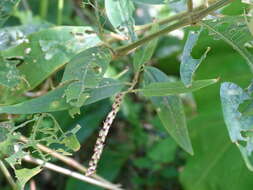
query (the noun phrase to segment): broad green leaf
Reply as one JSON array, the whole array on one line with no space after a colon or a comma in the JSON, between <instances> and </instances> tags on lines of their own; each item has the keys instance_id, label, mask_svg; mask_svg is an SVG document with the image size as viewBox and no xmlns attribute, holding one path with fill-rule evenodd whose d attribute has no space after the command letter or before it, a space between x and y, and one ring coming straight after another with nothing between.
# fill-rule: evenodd
<instances>
[{"instance_id":1,"label":"broad green leaf","mask_svg":"<svg viewBox=\"0 0 253 190\"><path fill-rule=\"evenodd\" d=\"M11 14L12 13L14 8L17 6L20 1L21 0L1 0L0 3L0 27L2 26Z\"/></svg>"},{"instance_id":2,"label":"broad green leaf","mask_svg":"<svg viewBox=\"0 0 253 190\"><path fill-rule=\"evenodd\" d=\"M107 16L109 20L117 32L124 35L129 36L132 41L136 40L136 35L134 31L134 26L135 22L133 18L134 6L132 2L132 0L105 0L105 8Z\"/></svg>"},{"instance_id":3,"label":"broad green leaf","mask_svg":"<svg viewBox=\"0 0 253 190\"><path fill-rule=\"evenodd\" d=\"M221 18L203 21L202 20L201 24L210 31L210 35L213 35L215 39L221 39L228 43L230 45L242 56L243 56L249 65L250 68L253 72L253 55L248 48L252 48L252 43L253 37L250 32L247 25L245 18L246 17L240 16L229 16Z\"/></svg>"},{"instance_id":4,"label":"broad green leaf","mask_svg":"<svg viewBox=\"0 0 253 190\"><path fill-rule=\"evenodd\" d=\"M37 167L30 169L26 168L18 169L14 170L17 180L18 178L18 183L20 190L23 190L25 186L26 183L33 177L42 171L42 170L41 166L37 166Z\"/></svg>"},{"instance_id":5,"label":"broad green leaf","mask_svg":"<svg viewBox=\"0 0 253 190\"><path fill-rule=\"evenodd\" d=\"M162 4L166 3L167 0L132 0L137 3L150 4Z\"/></svg>"},{"instance_id":6,"label":"broad green leaf","mask_svg":"<svg viewBox=\"0 0 253 190\"><path fill-rule=\"evenodd\" d=\"M24 42L24 40L28 37L26 36L32 33L37 32L44 29L48 28L52 26L52 24L46 23L31 23L27 24L18 26L7 27L0 29L0 51L5 50L11 47L14 47Z\"/></svg>"},{"instance_id":7,"label":"broad green leaf","mask_svg":"<svg viewBox=\"0 0 253 190\"><path fill-rule=\"evenodd\" d=\"M65 91L68 87L65 85L49 92L43 96L22 102L18 104L14 105L4 106L0 106L0 113L24 114L30 114L48 112L52 112L70 109L72 106L66 102L65 98L63 98ZM89 95L90 93L90 99L89 97L83 105L87 105L98 101L112 96L119 92L124 86L125 85L121 83L111 79L104 79L97 88L91 89L87 89L86 91Z\"/></svg>"},{"instance_id":8,"label":"broad green leaf","mask_svg":"<svg viewBox=\"0 0 253 190\"><path fill-rule=\"evenodd\" d=\"M250 95L246 92L244 92L242 88L237 85L233 83L226 82L222 83L220 91L223 113L225 122L228 129L231 141L237 145L243 156L247 166L253 172L253 159L252 155L253 147L253 135L252 131L253 125L253 116L242 115L242 113L238 110L240 105L245 101L250 99Z\"/></svg>"},{"instance_id":9,"label":"broad green leaf","mask_svg":"<svg viewBox=\"0 0 253 190\"><path fill-rule=\"evenodd\" d=\"M168 132L177 143L187 152L193 155L193 151L191 143L188 132L186 121L183 104L181 98L177 95L169 95L171 96L155 97L151 97L151 100L153 104L156 108L156 110L161 121L164 126ZM144 78L146 83L155 82L166 82L170 83L171 81L169 77L165 74L159 70L153 67L148 67L145 69L145 73Z\"/></svg>"},{"instance_id":10,"label":"broad green leaf","mask_svg":"<svg viewBox=\"0 0 253 190\"><path fill-rule=\"evenodd\" d=\"M199 36L199 32L190 32L187 39L183 52L182 57L180 68L180 77L182 81L187 87L191 86L194 74L197 69L202 61L204 60L207 54L208 50L202 55L200 59L196 59L192 58L191 53L193 48L197 41Z\"/></svg>"},{"instance_id":11,"label":"broad green leaf","mask_svg":"<svg viewBox=\"0 0 253 190\"><path fill-rule=\"evenodd\" d=\"M191 117L187 122L194 150L194 157L188 156L186 163L180 174L180 181L184 190L216 190L220 189L225 190L236 190L240 189L247 190L251 190L253 185L253 173L248 170L237 147L229 138L228 131L224 122L220 101L220 85L216 84L204 90L198 91L193 94L198 105L197 114ZM204 62L200 69L196 74L196 80L205 77L212 78L220 75L221 81L233 81L241 86L246 87L252 79L252 75L243 58L238 53L233 50L222 41L214 41L204 33L200 37L200 43L202 40L202 48L196 47L195 51L203 52L207 46L211 46L212 52Z\"/></svg>"},{"instance_id":12,"label":"broad green leaf","mask_svg":"<svg viewBox=\"0 0 253 190\"><path fill-rule=\"evenodd\" d=\"M146 96L163 96L179 94L193 92L202 88L206 87L215 83L218 82L219 79L210 79L206 80L198 80L193 82L191 86L187 88L182 82L157 82L151 83L143 88L144 89L138 89L135 91L141 92Z\"/></svg>"},{"instance_id":13,"label":"broad green leaf","mask_svg":"<svg viewBox=\"0 0 253 190\"><path fill-rule=\"evenodd\" d=\"M85 102L91 95L87 91L87 89L97 88L100 82L103 78L103 76L111 60L111 53L109 49L105 48L98 47L94 47L86 50L76 55L69 63L66 68L63 76L62 83L71 82L65 91L66 101L71 105L75 107L81 107Z\"/></svg>"},{"instance_id":14,"label":"broad green leaf","mask_svg":"<svg viewBox=\"0 0 253 190\"><path fill-rule=\"evenodd\" d=\"M24 79L16 88L11 90L7 89L11 97L22 93L25 91L32 89L38 85L42 82L48 77L66 64L71 59L78 53L84 50L97 45L100 41L97 36L93 33L91 27L79 27L65 26L63 27L55 27L47 29L34 33L23 39L23 43L16 47L12 48L2 51L2 55L4 59L10 58L14 57L24 63L18 67L20 74Z\"/></svg>"},{"instance_id":15,"label":"broad green leaf","mask_svg":"<svg viewBox=\"0 0 253 190\"><path fill-rule=\"evenodd\" d=\"M137 50L136 51L133 58L133 62L134 68L136 72L145 64L149 61L154 53L155 50L157 45L158 39L155 39L149 42L143 47L142 47ZM156 24L152 27L151 32L151 33L157 31L159 29L159 25L156 25Z\"/></svg>"}]
</instances>

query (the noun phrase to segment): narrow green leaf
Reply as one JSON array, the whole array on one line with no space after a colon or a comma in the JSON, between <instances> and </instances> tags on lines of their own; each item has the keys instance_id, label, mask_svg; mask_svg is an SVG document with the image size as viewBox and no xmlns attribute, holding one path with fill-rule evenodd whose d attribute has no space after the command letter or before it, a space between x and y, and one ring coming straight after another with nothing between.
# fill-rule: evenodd
<instances>
[{"instance_id":1,"label":"narrow green leaf","mask_svg":"<svg viewBox=\"0 0 253 190\"><path fill-rule=\"evenodd\" d=\"M26 183L33 177L42 171L41 167L39 166L31 169L25 168L13 170L15 171L16 178L18 179L18 183L20 190L23 190L25 186Z\"/></svg>"},{"instance_id":2,"label":"narrow green leaf","mask_svg":"<svg viewBox=\"0 0 253 190\"><path fill-rule=\"evenodd\" d=\"M246 48L252 48L252 43L253 37L250 32L248 28L247 24L245 20L245 17L241 16L228 16L222 18L203 21L201 22L204 27L205 27L210 31L210 35L214 36L214 39L221 39L228 43L230 45L246 60L250 67L253 72L253 54Z\"/></svg>"},{"instance_id":3,"label":"narrow green leaf","mask_svg":"<svg viewBox=\"0 0 253 190\"><path fill-rule=\"evenodd\" d=\"M179 94L193 92L202 88L206 87L215 83L218 82L219 79L209 79L207 80L202 80L194 81L191 86L187 88L182 82L159 82L151 83L143 88L144 89L139 89L135 90L138 92L142 92L145 96L163 96Z\"/></svg>"},{"instance_id":4,"label":"narrow green leaf","mask_svg":"<svg viewBox=\"0 0 253 190\"><path fill-rule=\"evenodd\" d=\"M200 64L205 58L209 49L202 55L200 59L196 59L192 58L191 54L192 50L198 39L200 33L198 32L190 32L187 39L186 44L185 44L182 56L182 59L180 67L180 76L182 81L187 87L191 86L193 78L193 76Z\"/></svg>"},{"instance_id":5,"label":"narrow green leaf","mask_svg":"<svg viewBox=\"0 0 253 190\"><path fill-rule=\"evenodd\" d=\"M184 150L190 154L193 154L193 151L191 143L188 132L186 121L183 104L181 98L177 95L169 95L171 96L153 97L150 98L153 104L156 108L158 115L164 126L168 132L173 138ZM145 69L144 78L146 83L155 82L162 82L173 83L171 79L165 74L159 70L153 67L146 67Z\"/></svg>"},{"instance_id":6,"label":"narrow green leaf","mask_svg":"<svg viewBox=\"0 0 253 190\"><path fill-rule=\"evenodd\" d=\"M12 13L14 8L17 6L20 1L21 0L1 0L0 3L0 27L2 26L11 14Z\"/></svg>"},{"instance_id":7,"label":"narrow green leaf","mask_svg":"<svg viewBox=\"0 0 253 190\"><path fill-rule=\"evenodd\" d=\"M109 49L100 47L95 47L86 50L80 53L73 58L69 63L66 68L63 76L62 83L71 82L65 91L65 95L68 103L75 107L81 107L84 103L90 96L86 89L90 89L98 87L100 82L103 78L103 76L111 60L111 53Z\"/></svg>"},{"instance_id":8,"label":"narrow green leaf","mask_svg":"<svg viewBox=\"0 0 253 190\"><path fill-rule=\"evenodd\" d=\"M154 39L146 44L145 46L140 48L136 51L134 55L133 62L134 68L136 72L140 69L142 65L146 64L151 58L153 55L157 45L158 39ZM150 32L152 33L155 32L159 29L159 25L157 25L155 24L152 28Z\"/></svg>"},{"instance_id":9,"label":"narrow green leaf","mask_svg":"<svg viewBox=\"0 0 253 190\"><path fill-rule=\"evenodd\" d=\"M66 99L64 98L63 98L65 91L68 87L65 85L49 92L45 95L40 97L25 101L18 104L7 106L0 106L0 113L24 114L30 114L48 112L52 112L70 109L72 107L70 104L66 103ZM125 85L121 83L111 79L104 79L97 88L91 89L87 89L86 93L90 94L90 99L89 97L83 105L87 105L101 100L112 96L119 92L124 86Z\"/></svg>"},{"instance_id":10,"label":"narrow green leaf","mask_svg":"<svg viewBox=\"0 0 253 190\"><path fill-rule=\"evenodd\" d=\"M253 172L253 159L252 155L253 147L253 135L252 131L253 121L253 116L243 115L241 113L238 109L239 109L239 105L245 101L251 99L248 93L238 86L235 83L226 82L221 85L220 93L224 118L229 134L231 141L236 144L241 152L247 166Z\"/></svg>"},{"instance_id":11,"label":"narrow green leaf","mask_svg":"<svg viewBox=\"0 0 253 190\"><path fill-rule=\"evenodd\" d=\"M5 89L9 94L11 98L28 90L32 89L38 85L53 73L63 66L78 53L84 50L97 45L100 41L96 35L92 33L92 28L88 27L79 27L65 26L63 27L55 27L48 29L43 30L32 34L27 37L22 38L22 43L16 47L12 48L2 51L2 55L4 59L11 58L19 59L21 63L25 62L18 67L20 74L23 78L22 82L13 89Z\"/></svg>"},{"instance_id":12,"label":"narrow green leaf","mask_svg":"<svg viewBox=\"0 0 253 190\"><path fill-rule=\"evenodd\" d=\"M133 18L134 6L132 2L132 0L105 0L105 8L107 16L109 20L115 29L119 34L122 34L128 36L132 41L136 40L136 35L134 31L134 25L135 23Z\"/></svg>"}]
</instances>

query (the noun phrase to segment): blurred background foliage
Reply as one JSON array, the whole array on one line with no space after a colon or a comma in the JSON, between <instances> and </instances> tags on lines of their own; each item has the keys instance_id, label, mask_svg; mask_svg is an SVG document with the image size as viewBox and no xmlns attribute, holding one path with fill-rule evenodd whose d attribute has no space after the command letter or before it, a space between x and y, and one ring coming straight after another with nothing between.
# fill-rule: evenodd
<instances>
[{"instance_id":1,"label":"blurred background foliage","mask_svg":"<svg viewBox=\"0 0 253 190\"><path fill-rule=\"evenodd\" d=\"M185 111L187 115L187 121L194 150L194 156L189 155L179 148L167 133L156 115L152 106L144 97L138 97L134 95L129 95L125 98L121 110L112 126L98 170L98 174L113 182L120 183L127 189L170 190L251 190L253 186L253 174L246 167L237 148L230 142L227 130L223 120L219 95L220 82L210 87L201 90L194 93L194 100L185 103ZM40 27L44 25L60 25L94 26L94 10L88 5L83 8L79 8L82 2L78 0L65 0L61 21L57 15L57 0L23 0L8 21L4 26L33 25ZM211 50L194 77L197 79L221 77L221 81L231 81L244 87L251 81L251 75L245 60L232 48L221 40L215 40L209 36L208 32L204 30L199 37L198 44L194 47L193 56L199 58L209 45ZM87 165L97 136L98 130L110 109L112 103L110 98L82 108L81 114L73 119L67 111L63 111L52 113L64 131L72 128L78 124L82 126L77 136L81 144L81 150L74 154L74 158L81 163ZM179 71L180 57L188 31L197 27L188 27L162 37L159 40L157 48L150 64L160 69L169 75L179 77ZM97 190L101 188L46 170L45 170L34 178L38 190L50 189L67 190L80 189ZM136 8L135 19L137 24L151 23L154 16L161 18L185 9L184 1L178 1L168 5L153 5L135 4ZM228 15L241 15L246 7L240 0L236 0L224 9L222 13ZM121 72L131 60L129 56L113 62L107 75L113 76ZM11 189L4 178L0 173L0 190L6 190ZM55 82L63 76L61 69L54 77ZM15 119L17 123L26 120L26 115ZM105 26L109 31L112 27L105 21ZM29 190L29 185L25 188Z\"/></svg>"}]
</instances>

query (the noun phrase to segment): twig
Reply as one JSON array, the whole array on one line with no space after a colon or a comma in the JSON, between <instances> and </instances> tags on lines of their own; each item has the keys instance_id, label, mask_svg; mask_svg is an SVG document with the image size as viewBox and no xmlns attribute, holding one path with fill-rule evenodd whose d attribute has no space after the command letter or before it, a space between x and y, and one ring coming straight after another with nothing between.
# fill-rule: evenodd
<instances>
[{"instance_id":1,"label":"twig","mask_svg":"<svg viewBox=\"0 0 253 190\"><path fill-rule=\"evenodd\" d=\"M24 162L25 161L39 165L40 165L44 168L46 168L50 170L55 171L62 174L78 179L85 182L108 189L113 190L122 190L122 189L111 185L107 183L105 183L93 178L85 176L81 174L65 168L59 166L48 162L42 161L44 160L34 158L28 155L23 158Z\"/></svg>"},{"instance_id":2,"label":"twig","mask_svg":"<svg viewBox=\"0 0 253 190\"><path fill-rule=\"evenodd\" d=\"M37 147L42 151L60 160L64 163L77 170L82 173L84 173L88 170L86 168L75 160L69 157L63 155L43 145L39 144L37 144ZM121 185L117 185L112 183L101 177L97 175L93 175L92 177L103 182L104 183L110 184L112 186L118 187ZM21 142L27 143L28 141L27 137L21 136L20 139Z\"/></svg>"},{"instance_id":3,"label":"twig","mask_svg":"<svg viewBox=\"0 0 253 190\"><path fill-rule=\"evenodd\" d=\"M224 6L233 1L234 0L221 0L217 2L202 10L196 10L192 11L192 14L182 18L178 18L178 21L164 28L145 37L128 45L121 47L120 47L115 50L116 54L114 55L114 59L116 59L119 57L126 55L137 48L146 43L154 39L155 38L159 37L168 33L179 28L181 28L185 26L192 24L190 23L195 23L199 21L209 14L218 9Z\"/></svg>"},{"instance_id":4,"label":"twig","mask_svg":"<svg viewBox=\"0 0 253 190\"><path fill-rule=\"evenodd\" d=\"M193 1L191 0L187 0L187 4L188 12L192 12L193 10Z\"/></svg>"},{"instance_id":5,"label":"twig","mask_svg":"<svg viewBox=\"0 0 253 190\"><path fill-rule=\"evenodd\" d=\"M17 186L14 180L10 174L4 163L0 160L0 168L2 172L11 186L13 190L17 190Z\"/></svg>"},{"instance_id":6,"label":"twig","mask_svg":"<svg viewBox=\"0 0 253 190\"><path fill-rule=\"evenodd\" d=\"M57 25L61 25L62 23L63 10L64 4L64 0L58 0L57 15Z\"/></svg>"}]
</instances>

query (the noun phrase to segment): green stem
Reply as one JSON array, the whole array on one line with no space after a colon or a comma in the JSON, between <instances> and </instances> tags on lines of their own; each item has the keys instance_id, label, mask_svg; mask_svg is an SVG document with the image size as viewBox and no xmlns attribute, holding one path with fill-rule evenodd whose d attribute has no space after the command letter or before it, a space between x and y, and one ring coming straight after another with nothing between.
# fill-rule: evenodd
<instances>
[{"instance_id":1,"label":"green stem","mask_svg":"<svg viewBox=\"0 0 253 190\"><path fill-rule=\"evenodd\" d=\"M14 180L10 174L4 163L0 160L0 168L2 172L11 186L13 190L17 190L17 186Z\"/></svg>"},{"instance_id":2,"label":"green stem","mask_svg":"<svg viewBox=\"0 0 253 190\"><path fill-rule=\"evenodd\" d=\"M42 19L46 19L46 18L48 11L48 0L41 0L40 3L40 16Z\"/></svg>"},{"instance_id":3,"label":"green stem","mask_svg":"<svg viewBox=\"0 0 253 190\"><path fill-rule=\"evenodd\" d=\"M117 48L115 51L115 55L114 59L118 58L117 57L126 55L135 49L148 42L156 38L166 34L172 31L183 27L192 24L192 22L196 23L212 12L224 6L233 1L234 0L221 0L217 2L204 9L200 10L195 10L190 14L189 14L185 17L178 18L178 21L156 32L150 34L143 38L128 45L121 47Z\"/></svg>"},{"instance_id":4,"label":"green stem","mask_svg":"<svg viewBox=\"0 0 253 190\"><path fill-rule=\"evenodd\" d=\"M64 6L64 0L58 0L58 4L57 15L57 25L61 25L62 23L63 8Z\"/></svg>"}]
</instances>

